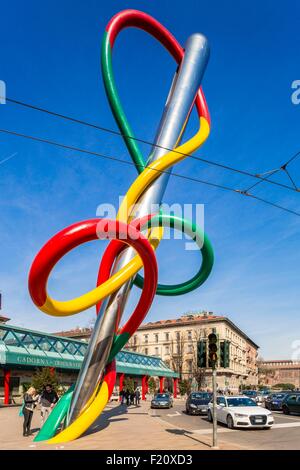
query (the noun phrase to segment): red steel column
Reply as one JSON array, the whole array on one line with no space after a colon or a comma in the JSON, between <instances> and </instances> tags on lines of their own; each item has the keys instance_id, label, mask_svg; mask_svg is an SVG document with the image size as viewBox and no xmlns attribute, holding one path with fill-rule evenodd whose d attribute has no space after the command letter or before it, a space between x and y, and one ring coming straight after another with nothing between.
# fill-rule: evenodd
<instances>
[{"instance_id":1,"label":"red steel column","mask_svg":"<svg viewBox=\"0 0 300 470\"><path fill-rule=\"evenodd\" d=\"M10 376L11 372L10 370L4 369L4 404L7 405L9 404L10 390Z\"/></svg>"},{"instance_id":2,"label":"red steel column","mask_svg":"<svg viewBox=\"0 0 300 470\"><path fill-rule=\"evenodd\" d=\"M173 397L176 398L177 398L177 390L178 378L173 378Z\"/></svg>"},{"instance_id":3,"label":"red steel column","mask_svg":"<svg viewBox=\"0 0 300 470\"><path fill-rule=\"evenodd\" d=\"M119 391L120 393L123 389L123 383L125 375L124 373L121 373L119 377ZM119 398L119 401L121 401L121 395Z\"/></svg>"},{"instance_id":4,"label":"red steel column","mask_svg":"<svg viewBox=\"0 0 300 470\"><path fill-rule=\"evenodd\" d=\"M147 377L145 374L142 378L142 400L146 400L146 395L148 386L147 385Z\"/></svg>"},{"instance_id":5,"label":"red steel column","mask_svg":"<svg viewBox=\"0 0 300 470\"><path fill-rule=\"evenodd\" d=\"M160 392L161 394L164 390L164 377L159 377L159 380Z\"/></svg>"},{"instance_id":6,"label":"red steel column","mask_svg":"<svg viewBox=\"0 0 300 470\"><path fill-rule=\"evenodd\" d=\"M54 375L55 371L55 367L51 367L49 368L50 370L50 374L53 375Z\"/></svg>"},{"instance_id":7,"label":"red steel column","mask_svg":"<svg viewBox=\"0 0 300 470\"><path fill-rule=\"evenodd\" d=\"M149 390L148 385L148 381L149 377L147 375L146 377L146 394L148 394Z\"/></svg>"}]
</instances>

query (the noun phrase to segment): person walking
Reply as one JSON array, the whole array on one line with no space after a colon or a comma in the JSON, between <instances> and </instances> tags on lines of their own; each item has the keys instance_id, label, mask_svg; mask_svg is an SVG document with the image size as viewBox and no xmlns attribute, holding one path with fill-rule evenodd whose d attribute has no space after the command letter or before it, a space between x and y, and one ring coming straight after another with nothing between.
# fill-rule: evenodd
<instances>
[{"instance_id":1,"label":"person walking","mask_svg":"<svg viewBox=\"0 0 300 470\"><path fill-rule=\"evenodd\" d=\"M124 390L121 390L120 393L120 397L121 405L123 405L125 403L126 393Z\"/></svg>"},{"instance_id":2,"label":"person walking","mask_svg":"<svg viewBox=\"0 0 300 470\"><path fill-rule=\"evenodd\" d=\"M138 388L137 388L135 392L135 403L137 407L140 403L140 392Z\"/></svg>"},{"instance_id":3,"label":"person walking","mask_svg":"<svg viewBox=\"0 0 300 470\"><path fill-rule=\"evenodd\" d=\"M58 400L58 396L56 392L53 389L51 384L47 384L44 389L40 397L41 411L41 423L42 427L43 425L54 407Z\"/></svg>"},{"instance_id":4,"label":"person walking","mask_svg":"<svg viewBox=\"0 0 300 470\"><path fill-rule=\"evenodd\" d=\"M30 387L24 395L23 400L24 400L23 415L24 419L23 426L23 436L26 437L30 435L31 433L31 423L34 409L36 406L39 396L36 392L35 388L34 387Z\"/></svg>"}]
</instances>

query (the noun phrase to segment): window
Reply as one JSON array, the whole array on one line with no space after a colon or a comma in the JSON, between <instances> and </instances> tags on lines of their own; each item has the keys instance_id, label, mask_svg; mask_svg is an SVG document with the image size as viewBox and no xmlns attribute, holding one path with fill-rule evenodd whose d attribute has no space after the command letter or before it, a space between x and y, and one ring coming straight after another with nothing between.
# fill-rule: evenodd
<instances>
[{"instance_id":1,"label":"window","mask_svg":"<svg viewBox=\"0 0 300 470\"><path fill-rule=\"evenodd\" d=\"M157 334L154 335L155 341L157 344L159 340L159 335Z\"/></svg>"},{"instance_id":2,"label":"window","mask_svg":"<svg viewBox=\"0 0 300 470\"><path fill-rule=\"evenodd\" d=\"M187 336L188 340L192 340L192 331L188 331L187 334Z\"/></svg>"},{"instance_id":3,"label":"window","mask_svg":"<svg viewBox=\"0 0 300 470\"><path fill-rule=\"evenodd\" d=\"M225 398L223 397L217 397L217 405L222 405L226 406Z\"/></svg>"},{"instance_id":4,"label":"window","mask_svg":"<svg viewBox=\"0 0 300 470\"><path fill-rule=\"evenodd\" d=\"M170 347L169 346L165 346L165 354L169 355L170 353Z\"/></svg>"},{"instance_id":5,"label":"window","mask_svg":"<svg viewBox=\"0 0 300 470\"><path fill-rule=\"evenodd\" d=\"M144 354L147 355L148 355L148 348L145 348L144 350Z\"/></svg>"},{"instance_id":6,"label":"window","mask_svg":"<svg viewBox=\"0 0 300 470\"><path fill-rule=\"evenodd\" d=\"M137 337L138 336L134 335L133 340L133 344L136 345L137 341Z\"/></svg>"},{"instance_id":7,"label":"window","mask_svg":"<svg viewBox=\"0 0 300 470\"><path fill-rule=\"evenodd\" d=\"M159 354L159 348L157 347L155 347L155 355L158 356Z\"/></svg>"},{"instance_id":8,"label":"window","mask_svg":"<svg viewBox=\"0 0 300 470\"><path fill-rule=\"evenodd\" d=\"M180 339L180 332L176 332L176 340L179 341Z\"/></svg>"},{"instance_id":9,"label":"window","mask_svg":"<svg viewBox=\"0 0 300 470\"><path fill-rule=\"evenodd\" d=\"M169 334L167 331L165 334L165 340L168 341L169 341Z\"/></svg>"},{"instance_id":10,"label":"window","mask_svg":"<svg viewBox=\"0 0 300 470\"><path fill-rule=\"evenodd\" d=\"M145 344L148 344L148 334L144 335L144 340Z\"/></svg>"},{"instance_id":11,"label":"window","mask_svg":"<svg viewBox=\"0 0 300 470\"><path fill-rule=\"evenodd\" d=\"M189 344L188 347L188 353L193 353L193 348L192 344Z\"/></svg>"},{"instance_id":12,"label":"window","mask_svg":"<svg viewBox=\"0 0 300 470\"><path fill-rule=\"evenodd\" d=\"M192 373L192 362L190 359L188 362L187 360L188 369L188 373Z\"/></svg>"}]
</instances>

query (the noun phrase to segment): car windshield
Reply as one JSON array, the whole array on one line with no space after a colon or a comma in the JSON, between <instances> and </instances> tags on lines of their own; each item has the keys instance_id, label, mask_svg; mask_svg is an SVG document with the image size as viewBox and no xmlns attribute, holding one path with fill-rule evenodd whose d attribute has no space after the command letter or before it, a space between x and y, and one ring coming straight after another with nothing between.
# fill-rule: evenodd
<instances>
[{"instance_id":1,"label":"car windshield","mask_svg":"<svg viewBox=\"0 0 300 470\"><path fill-rule=\"evenodd\" d=\"M191 399L200 400L205 399L209 400L211 398L211 394L207 392L199 392L195 393L191 393L190 397Z\"/></svg>"},{"instance_id":2,"label":"car windshield","mask_svg":"<svg viewBox=\"0 0 300 470\"><path fill-rule=\"evenodd\" d=\"M161 394L157 394L155 397L155 399L169 399L169 394L163 393L159 393Z\"/></svg>"},{"instance_id":3,"label":"car windshield","mask_svg":"<svg viewBox=\"0 0 300 470\"><path fill-rule=\"evenodd\" d=\"M272 399L283 399L285 396L285 394L273 394L272 397Z\"/></svg>"},{"instance_id":4,"label":"car windshield","mask_svg":"<svg viewBox=\"0 0 300 470\"><path fill-rule=\"evenodd\" d=\"M236 397L234 398L227 398L227 406L230 407L238 407L257 406L256 402L249 398L245 397Z\"/></svg>"},{"instance_id":5,"label":"car windshield","mask_svg":"<svg viewBox=\"0 0 300 470\"><path fill-rule=\"evenodd\" d=\"M257 392L255 391L244 391L243 394L251 397L252 396L256 396L257 394Z\"/></svg>"}]
</instances>

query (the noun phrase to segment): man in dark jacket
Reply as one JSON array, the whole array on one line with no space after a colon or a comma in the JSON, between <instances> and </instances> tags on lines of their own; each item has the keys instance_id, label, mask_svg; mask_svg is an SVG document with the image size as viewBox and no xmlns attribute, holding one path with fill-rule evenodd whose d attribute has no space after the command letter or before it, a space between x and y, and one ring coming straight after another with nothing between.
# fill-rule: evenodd
<instances>
[{"instance_id":1,"label":"man in dark jacket","mask_svg":"<svg viewBox=\"0 0 300 470\"><path fill-rule=\"evenodd\" d=\"M44 389L40 397L41 413L41 425L43 426L44 423L48 417L53 408L57 402L58 401L58 397L57 393L53 390L52 386L53 385L47 384Z\"/></svg>"}]
</instances>

